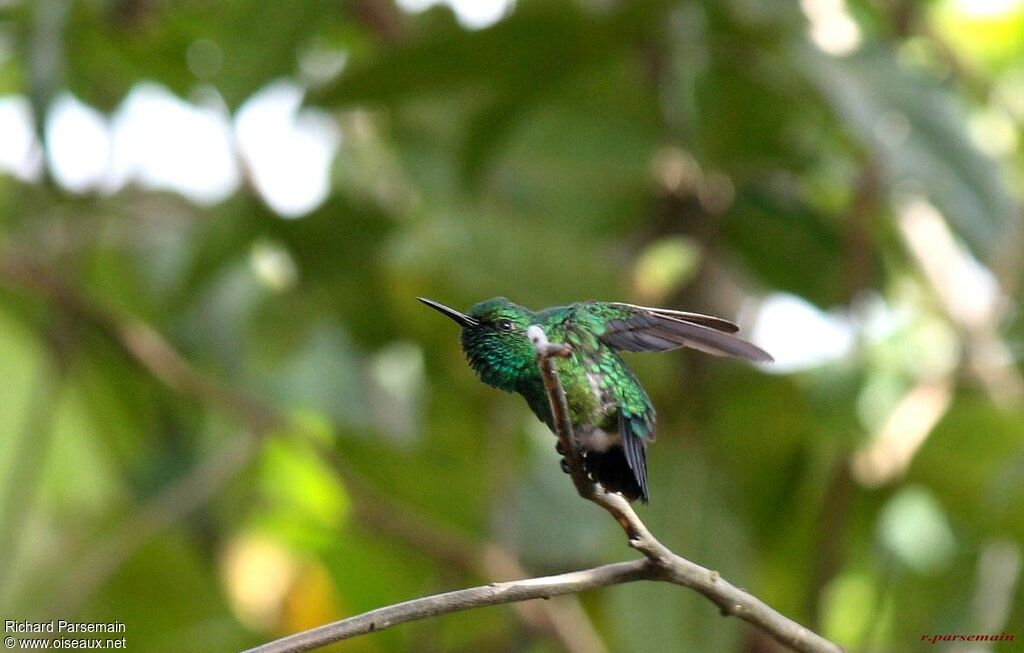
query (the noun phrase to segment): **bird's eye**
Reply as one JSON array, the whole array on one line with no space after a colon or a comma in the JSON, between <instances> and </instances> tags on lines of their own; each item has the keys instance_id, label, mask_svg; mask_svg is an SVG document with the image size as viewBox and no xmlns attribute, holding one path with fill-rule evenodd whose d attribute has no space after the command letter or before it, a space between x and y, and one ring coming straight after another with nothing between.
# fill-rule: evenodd
<instances>
[{"instance_id":1,"label":"bird's eye","mask_svg":"<svg viewBox=\"0 0 1024 653\"><path fill-rule=\"evenodd\" d=\"M513 330L514 326L512 322L507 319L501 319L496 322L497 329L505 332L509 332Z\"/></svg>"}]
</instances>

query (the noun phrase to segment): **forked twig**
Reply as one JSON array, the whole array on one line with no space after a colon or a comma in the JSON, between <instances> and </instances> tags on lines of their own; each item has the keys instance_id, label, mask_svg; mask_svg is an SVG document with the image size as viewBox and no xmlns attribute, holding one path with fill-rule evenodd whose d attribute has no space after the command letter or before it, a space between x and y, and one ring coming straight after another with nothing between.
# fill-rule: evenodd
<instances>
[{"instance_id":1,"label":"forked twig","mask_svg":"<svg viewBox=\"0 0 1024 653\"><path fill-rule=\"evenodd\" d=\"M624 530L631 546L643 554L656 570L650 578L676 583L698 591L717 605L723 615L738 617L760 628L784 645L801 652L838 653L843 649L774 610L762 601L727 582L718 574L677 555L655 538L622 494L608 492L588 477L574 433L568 410L567 400L552 358L569 358L572 350L567 344L549 342L543 329L535 324L526 332L537 352L538 363L549 398L553 420L570 475L580 496L596 503L610 513Z\"/></svg>"},{"instance_id":2,"label":"forked twig","mask_svg":"<svg viewBox=\"0 0 1024 653\"><path fill-rule=\"evenodd\" d=\"M781 643L801 653L841 653L843 649L777 612L758 599L722 579L717 572L706 569L675 554L655 538L622 495L607 492L588 476L572 427L566 398L553 359L571 357L572 350L568 345L549 342L542 328L534 324L527 332L537 352L537 359L550 402L553 420L570 475L580 496L596 503L612 514L626 533L631 546L643 554L646 559L619 563L553 576L498 583L429 596L385 607L286 637L252 649L245 653L296 653L411 621L472 608L553 596L641 580L659 580L689 587L704 595L718 606L722 614L739 617L764 631Z\"/></svg>"}]
</instances>

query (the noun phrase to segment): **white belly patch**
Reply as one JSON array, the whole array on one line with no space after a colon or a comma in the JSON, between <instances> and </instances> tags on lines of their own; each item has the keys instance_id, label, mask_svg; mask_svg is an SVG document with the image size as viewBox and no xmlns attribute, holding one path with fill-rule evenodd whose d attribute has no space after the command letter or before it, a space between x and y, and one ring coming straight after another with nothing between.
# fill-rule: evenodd
<instances>
[{"instance_id":1,"label":"white belly patch","mask_svg":"<svg viewBox=\"0 0 1024 653\"><path fill-rule=\"evenodd\" d=\"M611 447L621 444L621 436L618 430L610 433L602 429L588 424L577 426L577 436L582 447L588 451L605 452ZM598 405L601 414L607 414L613 407L611 400L611 394L602 390L599 375L588 372L587 377L595 401Z\"/></svg>"},{"instance_id":2,"label":"white belly patch","mask_svg":"<svg viewBox=\"0 0 1024 653\"><path fill-rule=\"evenodd\" d=\"M611 447L621 444L621 436L619 432L609 433L602 429L594 427L589 428L580 428L577 433L579 441L583 448L590 451L601 452L605 452Z\"/></svg>"}]
</instances>

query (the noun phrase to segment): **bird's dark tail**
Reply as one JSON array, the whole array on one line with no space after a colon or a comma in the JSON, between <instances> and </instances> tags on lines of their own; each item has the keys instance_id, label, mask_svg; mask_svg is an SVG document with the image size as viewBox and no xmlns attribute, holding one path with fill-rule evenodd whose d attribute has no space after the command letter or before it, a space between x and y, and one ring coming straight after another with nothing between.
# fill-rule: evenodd
<instances>
[{"instance_id":1,"label":"bird's dark tail","mask_svg":"<svg viewBox=\"0 0 1024 653\"><path fill-rule=\"evenodd\" d=\"M590 451L586 452L584 461L586 469L595 480L601 483L607 491L622 493L630 502L639 499L646 504L649 499L647 492L642 488L628 462L623 448L619 446L614 446L603 452Z\"/></svg>"}]
</instances>

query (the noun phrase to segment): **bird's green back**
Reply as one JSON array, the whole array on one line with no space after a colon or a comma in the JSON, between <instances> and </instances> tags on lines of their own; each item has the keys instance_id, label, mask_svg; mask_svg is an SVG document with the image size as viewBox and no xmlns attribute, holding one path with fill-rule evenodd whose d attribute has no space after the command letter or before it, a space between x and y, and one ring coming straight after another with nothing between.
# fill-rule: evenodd
<instances>
[{"instance_id":1,"label":"bird's green back","mask_svg":"<svg viewBox=\"0 0 1024 653\"><path fill-rule=\"evenodd\" d=\"M618 429L618 410L628 422L634 436L653 439L654 409L645 391L618 353L598 338L604 331L608 319L622 315L608 304L600 302L586 302L567 306L544 309L536 314L537 323L543 327L550 341L571 345L573 352L569 359L557 359L556 366L565 391L573 424L589 423L610 431ZM550 423L548 400L542 384L531 384L527 392L522 393L536 414L543 420Z\"/></svg>"}]
</instances>

